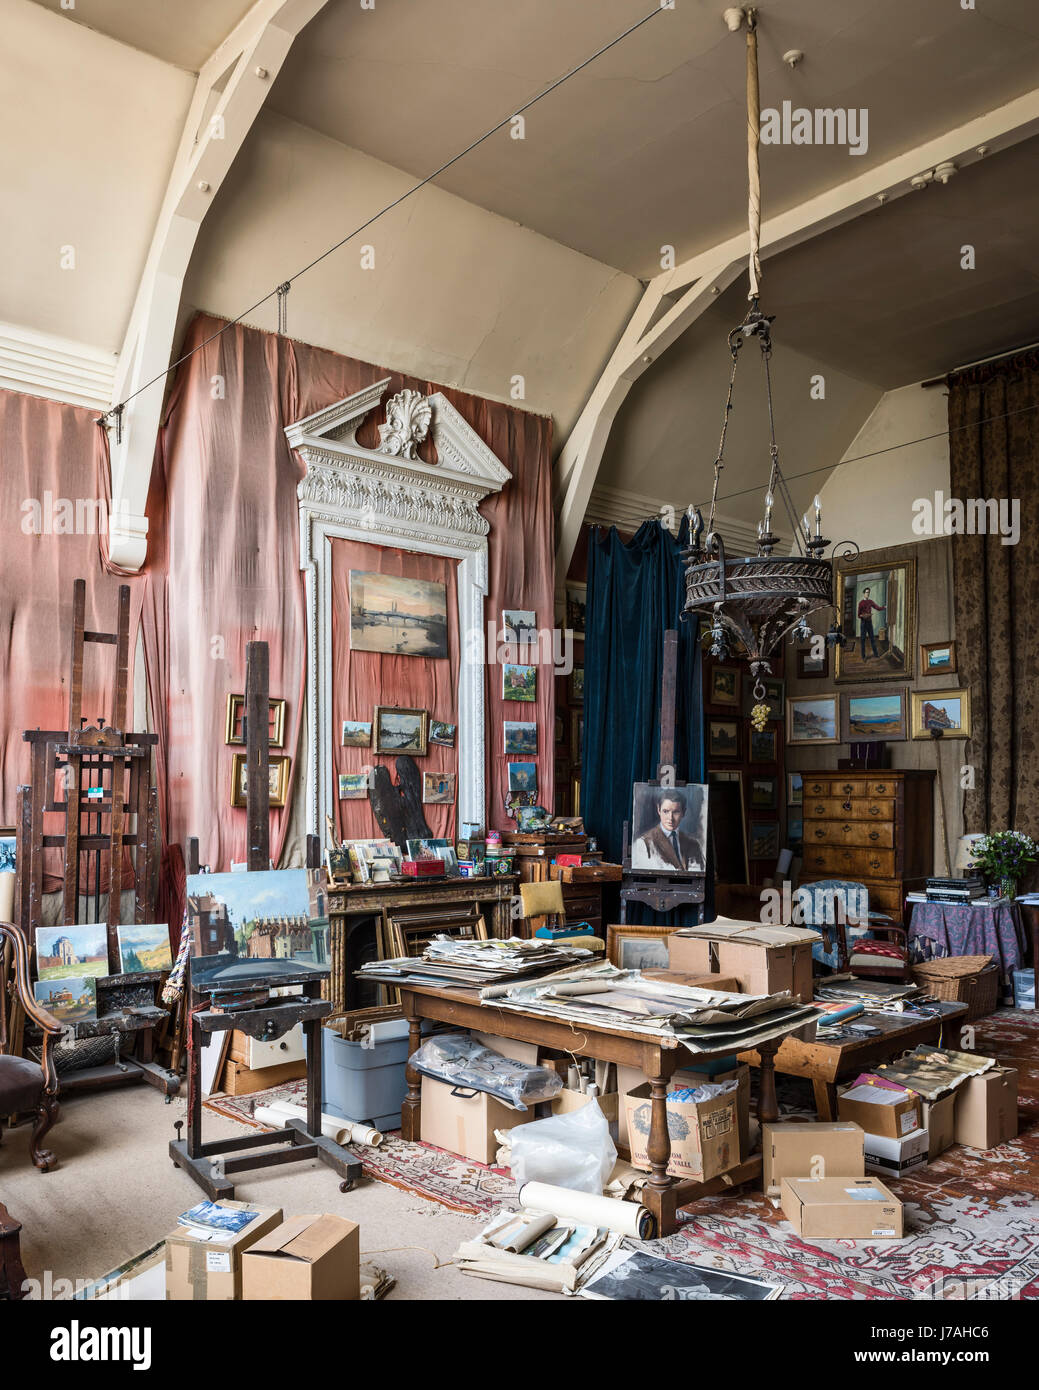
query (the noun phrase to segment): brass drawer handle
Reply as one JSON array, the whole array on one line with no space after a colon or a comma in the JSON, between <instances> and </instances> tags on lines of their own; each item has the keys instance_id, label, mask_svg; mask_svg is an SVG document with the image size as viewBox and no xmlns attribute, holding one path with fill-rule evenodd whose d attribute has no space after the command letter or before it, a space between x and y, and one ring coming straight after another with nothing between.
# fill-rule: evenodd
<instances>
[{"instance_id":1,"label":"brass drawer handle","mask_svg":"<svg viewBox=\"0 0 1039 1390\"><path fill-rule=\"evenodd\" d=\"M817 839L824 839L826 833L823 828L817 828L814 833Z\"/></svg>"},{"instance_id":2,"label":"brass drawer handle","mask_svg":"<svg viewBox=\"0 0 1039 1390\"><path fill-rule=\"evenodd\" d=\"M816 856L815 861L814 861L817 865L822 866L825 862L824 856Z\"/></svg>"},{"instance_id":3,"label":"brass drawer handle","mask_svg":"<svg viewBox=\"0 0 1039 1390\"><path fill-rule=\"evenodd\" d=\"M825 807L822 805L817 805L815 808L815 814L821 815L825 813Z\"/></svg>"},{"instance_id":4,"label":"brass drawer handle","mask_svg":"<svg viewBox=\"0 0 1039 1390\"><path fill-rule=\"evenodd\" d=\"M874 831L869 833L869 839L872 841L876 841L880 838L879 833L880 832Z\"/></svg>"},{"instance_id":5,"label":"brass drawer handle","mask_svg":"<svg viewBox=\"0 0 1039 1390\"><path fill-rule=\"evenodd\" d=\"M870 860L870 866L875 869L880 869L880 861L875 857Z\"/></svg>"},{"instance_id":6,"label":"brass drawer handle","mask_svg":"<svg viewBox=\"0 0 1039 1390\"><path fill-rule=\"evenodd\" d=\"M842 827L842 830L846 833L850 832L851 828L850 824L845 823Z\"/></svg>"},{"instance_id":7,"label":"brass drawer handle","mask_svg":"<svg viewBox=\"0 0 1039 1390\"><path fill-rule=\"evenodd\" d=\"M850 794L854 789L854 783L844 783L842 790L846 793Z\"/></svg>"},{"instance_id":8,"label":"brass drawer handle","mask_svg":"<svg viewBox=\"0 0 1039 1390\"><path fill-rule=\"evenodd\" d=\"M874 789L877 794L883 794L887 789L885 784L876 784Z\"/></svg>"},{"instance_id":9,"label":"brass drawer handle","mask_svg":"<svg viewBox=\"0 0 1039 1390\"><path fill-rule=\"evenodd\" d=\"M872 805L869 809L870 814L875 815L881 814L881 808Z\"/></svg>"},{"instance_id":10,"label":"brass drawer handle","mask_svg":"<svg viewBox=\"0 0 1039 1390\"><path fill-rule=\"evenodd\" d=\"M810 790L815 792L817 795L820 794L826 790L824 784L815 783L810 789Z\"/></svg>"},{"instance_id":11,"label":"brass drawer handle","mask_svg":"<svg viewBox=\"0 0 1039 1390\"><path fill-rule=\"evenodd\" d=\"M847 800L842 803L842 808L849 812L852 808L852 804L850 800Z\"/></svg>"}]
</instances>

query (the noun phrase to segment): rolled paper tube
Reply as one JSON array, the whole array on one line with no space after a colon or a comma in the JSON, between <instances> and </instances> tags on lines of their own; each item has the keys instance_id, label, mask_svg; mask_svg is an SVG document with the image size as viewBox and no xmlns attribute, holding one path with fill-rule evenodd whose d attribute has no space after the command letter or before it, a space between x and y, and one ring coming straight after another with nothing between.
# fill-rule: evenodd
<instances>
[{"instance_id":1,"label":"rolled paper tube","mask_svg":"<svg viewBox=\"0 0 1039 1390\"><path fill-rule=\"evenodd\" d=\"M322 1134L339 1144L353 1142L375 1147L383 1142L384 1136L381 1132L359 1121L326 1114L321 1114ZM284 1125L286 1118L297 1118L306 1121L307 1112L305 1107L284 1101L275 1101L268 1107L258 1107L255 1113L257 1118L261 1118L261 1109L272 1115L279 1126Z\"/></svg>"},{"instance_id":2,"label":"rolled paper tube","mask_svg":"<svg viewBox=\"0 0 1039 1390\"><path fill-rule=\"evenodd\" d=\"M525 1209L550 1212L561 1218L611 1230L629 1236L647 1240L652 1237L655 1223L651 1214L640 1204L531 1181L521 1187L518 1196L520 1206Z\"/></svg>"}]
</instances>

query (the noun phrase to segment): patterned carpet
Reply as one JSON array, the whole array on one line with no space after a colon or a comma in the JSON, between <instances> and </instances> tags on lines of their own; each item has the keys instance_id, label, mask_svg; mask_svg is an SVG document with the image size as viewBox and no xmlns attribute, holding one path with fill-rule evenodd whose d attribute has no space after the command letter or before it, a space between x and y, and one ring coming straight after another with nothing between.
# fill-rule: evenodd
<instances>
[{"instance_id":1,"label":"patterned carpet","mask_svg":"<svg viewBox=\"0 0 1039 1390\"><path fill-rule=\"evenodd\" d=\"M686 1221L678 1233L642 1247L658 1255L738 1273L761 1276L785 1285L784 1297L800 1299L998 1299L1039 1297L1039 1014L1005 1010L978 1022L975 1050L1019 1070L1019 1139L987 1153L955 1145L935 1162L890 1185L906 1206L906 1239L897 1242L805 1241L793 1234L781 1211L753 1189L703 1200L684 1210ZM356 1147L367 1175L459 1211L483 1214L516 1197L508 1171L488 1168L422 1144L411 1144L391 1135L379 1149ZM208 1103L211 1109L257 1128L250 1106L277 1096L299 1098L302 1082L256 1096L214 1098ZM784 1114L804 1113L812 1102L808 1084L783 1077L780 1098Z\"/></svg>"}]
</instances>

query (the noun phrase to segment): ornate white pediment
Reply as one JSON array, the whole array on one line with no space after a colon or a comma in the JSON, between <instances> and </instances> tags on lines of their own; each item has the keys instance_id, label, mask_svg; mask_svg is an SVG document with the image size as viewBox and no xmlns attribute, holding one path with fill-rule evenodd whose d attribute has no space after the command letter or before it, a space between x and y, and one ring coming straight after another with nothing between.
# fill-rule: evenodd
<instances>
[{"instance_id":1,"label":"ornate white pediment","mask_svg":"<svg viewBox=\"0 0 1039 1390\"><path fill-rule=\"evenodd\" d=\"M324 814L333 810L332 747L332 598L330 541L340 537L458 559L457 582L459 629L462 644L458 677L458 820L485 822L483 600L487 587L487 522L479 511L479 502L511 480L510 472L441 392L426 397L414 390L402 390L386 402L386 423L379 427L379 445L370 449L358 443L356 435L363 421L381 403L391 378L386 378L285 428L286 438L306 463L307 474L298 484L301 566L306 575L308 606L308 819L311 832L323 834ZM437 461L429 464L417 455L426 438L432 439Z\"/></svg>"}]
</instances>

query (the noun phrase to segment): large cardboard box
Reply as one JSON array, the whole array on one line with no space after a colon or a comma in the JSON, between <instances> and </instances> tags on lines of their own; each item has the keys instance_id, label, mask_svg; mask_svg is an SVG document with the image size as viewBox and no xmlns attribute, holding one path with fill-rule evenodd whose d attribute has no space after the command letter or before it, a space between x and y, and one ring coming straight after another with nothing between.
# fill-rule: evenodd
<instances>
[{"instance_id":1,"label":"large cardboard box","mask_svg":"<svg viewBox=\"0 0 1039 1390\"><path fill-rule=\"evenodd\" d=\"M776 927L750 922L731 922L726 919L720 919L703 927L688 929L696 934L671 933L668 940L670 970L702 974L712 973L733 976L738 980L740 993L769 994L787 990L800 1002L807 1003L813 999L812 966L812 945L819 935L801 928Z\"/></svg>"},{"instance_id":2,"label":"large cardboard box","mask_svg":"<svg viewBox=\"0 0 1039 1390\"><path fill-rule=\"evenodd\" d=\"M619 1123L620 1097L616 1091L594 1097L608 1124L611 1138L616 1145L619 1138ZM593 1098L579 1091L565 1088L551 1102L553 1114L563 1114L572 1113L581 1109Z\"/></svg>"},{"instance_id":3,"label":"large cardboard box","mask_svg":"<svg viewBox=\"0 0 1039 1390\"><path fill-rule=\"evenodd\" d=\"M913 1168L927 1164L929 1136L925 1129L921 1128L897 1138L869 1133L865 1134L865 1169L888 1178L899 1178Z\"/></svg>"},{"instance_id":4,"label":"large cardboard box","mask_svg":"<svg viewBox=\"0 0 1039 1390\"><path fill-rule=\"evenodd\" d=\"M879 1179L872 1177L855 1178L834 1177L825 1179L784 1178L781 1189L783 1213L799 1235L810 1238L875 1240L902 1237L904 1232L902 1204Z\"/></svg>"},{"instance_id":5,"label":"large cardboard box","mask_svg":"<svg viewBox=\"0 0 1039 1390\"><path fill-rule=\"evenodd\" d=\"M921 1127L922 1116L919 1097L913 1092L906 1090L896 1090L867 1084L852 1087L838 1097L838 1118L856 1122L868 1133L900 1138Z\"/></svg>"},{"instance_id":6,"label":"large cardboard box","mask_svg":"<svg viewBox=\"0 0 1039 1390\"><path fill-rule=\"evenodd\" d=\"M727 1171L738 1163L740 1159L736 1093L731 1092L706 1102L668 1102L667 1109L671 1151L668 1174L705 1181ZM647 1082L623 1098L627 1114L631 1162L634 1167L649 1171L648 1145L651 1122L650 1086Z\"/></svg>"},{"instance_id":7,"label":"large cardboard box","mask_svg":"<svg viewBox=\"0 0 1039 1390\"><path fill-rule=\"evenodd\" d=\"M932 1161L954 1143L955 1126L956 1092L952 1092L934 1101L921 1100L923 1127L928 1131L928 1162Z\"/></svg>"},{"instance_id":8,"label":"large cardboard box","mask_svg":"<svg viewBox=\"0 0 1039 1390\"><path fill-rule=\"evenodd\" d=\"M247 1301L341 1301L358 1300L360 1295L359 1246L359 1225L331 1213L290 1218L253 1243L242 1256L242 1298Z\"/></svg>"},{"instance_id":9,"label":"large cardboard box","mask_svg":"<svg viewBox=\"0 0 1039 1390\"><path fill-rule=\"evenodd\" d=\"M851 1122L810 1122L788 1121L763 1125L762 1131L763 1187L767 1195L779 1195L783 1179L789 1177L864 1177L864 1132L859 1125Z\"/></svg>"},{"instance_id":10,"label":"large cardboard box","mask_svg":"<svg viewBox=\"0 0 1039 1390\"><path fill-rule=\"evenodd\" d=\"M1018 1130L1017 1103L1018 1074L1016 1070L1002 1067L997 1067L969 1079L958 1088L955 1113L955 1142L986 1151L1016 1138Z\"/></svg>"},{"instance_id":11,"label":"large cardboard box","mask_svg":"<svg viewBox=\"0 0 1039 1390\"><path fill-rule=\"evenodd\" d=\"M673 1074L669 1084L671 1088L682 1086L696 1087L709 1084L719 1083L735 1079L738 1083L736 1095L738 1128L741 1159L750 1155L750 1067L744 1063L721 1070L684 1069Z\"/></svg>"},{"instance_id":12,"label":"large cardboard box","mask_svg":"<svg viewBox=\"0 0 1039 1390\"><path fill-rule=\"evenodd\" d=\"M254 1218L237 1234L226 1240L218 1238L222 1233L200 1228L179 1226L166 1237L166 1297L168 1301L215 1301L236 1300L242 1298L242 1259L244 1251L259 1239L281 1224L283 1217L282 1208L261 1207L247 1202L224 1200L215 1204L228 1210L255 1212Z\"/></svg>"},{"instance_id":13,"label":"large cardboard box","mask_svg":"<svg viewBox=\"0 0 1039 1390\"><path fill-rule=\"evenodd\" d=\"M742 1077L737 1095L742 1157L749 1153L749 1068L739 1063L736 1054L702 1064L697 1070L676 1072L668 1085L696 1085L729 1079L734 1076ZM618 1145L629 1149L627 1110L622 1098L648 1082L649 1078L640 1069L617 1064L617 1091L622 1100L618 1113Z\"/></svg>"},{"instance_id":14,"label":"large cardboard box","mask_svg":"<svg viewBox=\"0 0 1039 1390\"><path fill-rule=\"evenodd\" d=\"M423 1075L421 1091L421 1137L424 1142L485 1164L494 1164L498 1146L495 1129L509 1129L537 1118L533 1106L522 1112L511 1108L495 1097L469 1088L457 1087Z\"/></svg>"}]
</instances>

